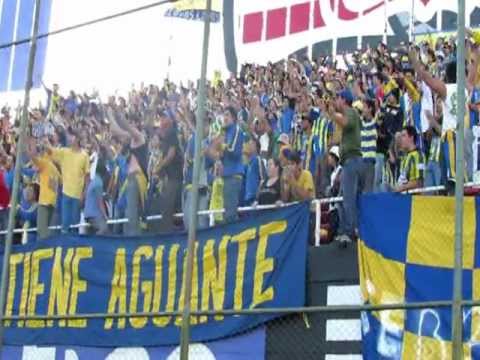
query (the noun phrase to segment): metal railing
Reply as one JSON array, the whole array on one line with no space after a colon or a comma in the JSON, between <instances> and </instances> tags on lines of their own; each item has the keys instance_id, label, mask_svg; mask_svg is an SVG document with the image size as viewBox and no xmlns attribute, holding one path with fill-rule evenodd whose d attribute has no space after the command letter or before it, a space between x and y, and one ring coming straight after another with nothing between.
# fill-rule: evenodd
<instances>
[{"instance_id":1,"label":"metal railing","mask_svg":"<svg viewBox=\"0 0 480 360\"><path fill-rule=\"evenodd\" d=\"M335 197L311 200L315 215L315 246L321 246L322 209L322 205L329 204L339 203L343 201L343 197ZM266 205L261 205L242 207L238 208L238 212L243 213L253 211L269 210L288 206L295 203L276 203L278 204ZM432 193L446 190L446 186L434 186L415 189L405 192L405 194L421 194ZM214 210L203 210L197 212L198 216L209 216L209 226L215 226L215 215L224 213L226 209L216 209ZM128 222L128 218L122 218L118 219L108 219L106 224L111 225L124 224ZM29 228L27 229L17 228L12 231L16 234L22 234L26 232L36 232L38 228ZM151 222L163 219L161 214L146 216L146 221ZM89 223L83 222L71 226L72 229L76 229L90 227ZM480 183L473 182L465 183L465 188L480 187ZM48 227L51 230L60 230L62 226L58 225ZM182 213L177 213L173 216L177 218L181 218L185 215ZM0 235L6 235L8 231L4 230L0 231Z\"/></svg>"}]
</instances>

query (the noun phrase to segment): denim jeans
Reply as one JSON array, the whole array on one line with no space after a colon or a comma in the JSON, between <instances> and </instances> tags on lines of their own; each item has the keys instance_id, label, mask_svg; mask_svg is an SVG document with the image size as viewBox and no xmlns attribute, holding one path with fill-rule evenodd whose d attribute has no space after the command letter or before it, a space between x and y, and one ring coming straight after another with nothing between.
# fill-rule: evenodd
<instances>
[{"instance_id":1,"label":"denim jeans","mask_svg":"<svg viewBox=\"0 0 480 360\"><path fill-rule=\"evenodd\" d=\"M363 160L363 166L361 180L362 185L364 194L365 193L369 193L373 192L374 187L375 173L375 162L373 161L369 161Z\"/></svg>"},{"instance_id":2,"label":"denim jeans","mask_svg":"<svg viewBox=\"0 0 480 360\"><path fill-rule=\"evenodd\" d=\"M192 192L190 188L184 190L182 200L182 204L183 218L185 230L188 230L189 225L191 217L192 197ZM207 188L199 190L198 199L198 211L208 210L209 204L209 198ZM198 229L204 229L209 227L209 215L199 215L198 218Z\"/></svg>"},{"instance_id":3,"label":"denim jeans","mask_svg":"<svg viewBox=\"0 0 480 360\"><path fill-rule=\"evenodd\" d=\"M361 179L363 167L363 159L360 157L355 157L347 160L343 165L341 184L342 194L343 198L342 209L343 213L340 217L340 224L339 235L346 235L353 239L358 220L358 198L362 191Z\"/></svg>"},{"instance_id":4,"label":"denim jeans","mask_svg":"<svg viewBox=\"0 0 480 360\"><path fill-rule=\"evenodd\" d=\"M224 201L225 215L224 219L225 223L230 223L238 220L238 215L237 211L239 204L240 197L240 193L242 188L242 178L235 176L229 176L223 178L224 182L224 187L223 191Z\"/></svg>"},{"instance_id":5,"label":"denim jeans","mask_svg":"<svg viewBox=\"0 0 480 360\"><path fill-rule=\"evenodd\" d=\"M124 235L131 236L141 235L141 228L140 217L142 213L142 209L140 190L135 174L128 174L128 181L126 190L127 202L127 206L125 212L128 222L124 226Z\"/></svg>"},{"instance_id":6,"label":"denim jeans","mask_svg":"<svg viewBox=\"0 0 480 360\"><path fill-rule=\"evenodd\" d=\"M62 232L64 233L73 232L73 229L70 229L70 226L80 223L80 199L70 197L62 193Z\"/></svg>"},{"instance_id":7,"label":"denim jeans","mask_svg":"<svg viewBox=\"0 0 480 360\"><path fill-rule=\"evenodd\" d=\"M376 158L375 164L375 168L373 191L376 193L383 192L384 190L383 178L383 174L385 163L385 158L384 154L381 154L377 153Z\"/></svg>"},{"instance_id":8,"label":"denim jeans","mask_svg":"<svg viewBox=\"0 0 480 360\"><path fill-rule=\"evenodd\" d=\"M441 184L442 174L441 170L440 163L436 161L429 161L427 164L425 174L425 180L424 187L440 186Z\"/></svg>"}]
</instances>

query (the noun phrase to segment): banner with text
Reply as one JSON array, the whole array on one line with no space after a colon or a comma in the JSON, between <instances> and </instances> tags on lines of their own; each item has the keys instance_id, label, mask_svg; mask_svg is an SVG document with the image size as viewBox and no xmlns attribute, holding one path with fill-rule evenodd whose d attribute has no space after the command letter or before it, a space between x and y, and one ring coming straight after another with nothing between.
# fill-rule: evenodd
<instances>
[{"instance_id":1,"label":"banner with text","mask_svg":"<svg viewBox=\"0 0 480 360\"><path fill-rule=\"evenodd\" d=\"M181 316L135 317L121 317L124 313L181 311L184 305L187 237L183 232L163 235L125 238L109 237L60 236L43 242L14 247L9 264L9 281L5 316L85 314L108 313L116 317L60 320L6 320L5 343L9 345L49 344L91 346L151 346L179 344ZM265 212L237 223L199 231L194 257L191 310L206 310L239 309L303 306L305 299L306 258L309 212L307 203L278 210ZM191 316L191 334L193 342L208 341L233 335L262 323L276 316L275 314L249 316Z\"/></svg>"}]
</instances>

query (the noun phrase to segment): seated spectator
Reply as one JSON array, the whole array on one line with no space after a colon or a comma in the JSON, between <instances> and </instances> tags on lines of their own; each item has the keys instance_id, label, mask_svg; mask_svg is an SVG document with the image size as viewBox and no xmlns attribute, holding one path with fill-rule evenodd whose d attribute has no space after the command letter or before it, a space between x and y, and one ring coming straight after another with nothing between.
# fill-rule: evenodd
<instances>
[{"instance_id":1,"label":"seated spectator","mask_svg":"<svg viewBox=\"0 0 480 360\"><path fill-rule=\"evenodd\" d=\"M291 152L289 159L289 164L285 169L282 181L282 200L285 202L290 202L312 200L315 194L315 189L312 174L307 170L302 169L302 160L300 155L296 152Z\"/></svg>"},{"instance_id":2,"label":"seated spectator","mask_svg":"<svg viewBox=\"0 0 480 360\"><path fill-rule=\"evenodd\" d=\"M267 172L268 178L263 181L260 187L257 199L259 205L267 205L274 204L281 201L281 168L279 160L273 158L268 160L267 168Z\"/></svg>"}]
</instances>

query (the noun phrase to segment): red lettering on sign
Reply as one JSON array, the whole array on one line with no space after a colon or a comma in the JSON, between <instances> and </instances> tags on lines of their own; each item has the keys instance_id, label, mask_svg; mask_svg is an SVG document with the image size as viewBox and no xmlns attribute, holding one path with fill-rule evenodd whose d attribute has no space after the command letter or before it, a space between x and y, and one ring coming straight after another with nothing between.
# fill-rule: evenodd
<instances>
[{"instance_id":1,"label":"red lettering on sign","mask_svg":"<svg viewBox=\"0 0 480 360\"><path fill-rule=\"evenodd\" d=\"M249 14L244 16L243 32L243 43L250 43L260 41L262 40L263 20L263 12L258 12Z\"/></svg>"},{"instance_id":2,"label":"red lettering on sign","mask_svg":"<svg viewBox=\"0 0 480 360\"><path fill-rule=\"evenodd\" d=\"M291 34L300 32L305 31L309 29L310 17L310 2L294 5L291 7L290 20L290 32Z\"/></svg>"},{"instance_id":3,"label":"red lettering on sign","mask_svg":"<svg viewBox=\"0 0 480 360\"><path fill-rule=\"evenodd\" d=\"M287 7L283 8L280 8L268 11L267 14L267 27L266 40L273 39L285 36L286 32L286 23Z\"/></svg>"},{"instance_id":4,"label":"red lettering on sign","mask_svg":"<svg viewBox=\"0 0 480 360\"><path fill-rule=\"evenodd\" d=\"M314 28L320 28L325 26L326 25L321 12L321 9L319 0L316 0L314 4Z\"/></svg>"},{"instance_id":5,"label":"red lettering on sign","mask_svg":"<svg viewBox=\"0 0 480 360\"><path fill-rule=\"evenodd\" d=\"M338 17L340 20L351 21L356 19L359 17L359 13L352 11L345 6L344 0L339 0L338 11Z\"/></svg>"}]
</instances>

